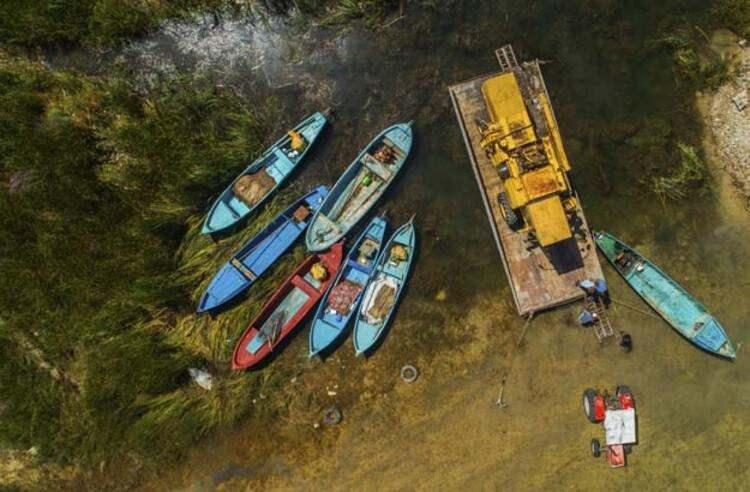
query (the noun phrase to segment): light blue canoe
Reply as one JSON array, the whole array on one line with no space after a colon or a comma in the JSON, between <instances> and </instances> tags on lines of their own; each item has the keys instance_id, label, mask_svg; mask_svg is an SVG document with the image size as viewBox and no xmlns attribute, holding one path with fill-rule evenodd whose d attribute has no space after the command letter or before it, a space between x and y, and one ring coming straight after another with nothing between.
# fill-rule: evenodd
<instances>
[{"instance_id":1,"label":"light blue canoe","mask_svg":"<svg viewBox=\"0 0 750 492\"><path fill-rule=\"evenodd\" d=\"M357 312L353 338L355 351L357 356L361 355L371 350L376 344L385 331L401 296L413 262L416 244L416 236L412 218L409 222L398 228L381 252L375 269L366 288L361 305ZM406 249L407 257L402 261L396 261L392 260L393 248L399 245ZM392 288L392 295L387 294Z\"/></svg>"},{"instance_id":2,"label":"light blue canoe","mask_svg":"<svg viewBox=\"0 0 750 492\"><path fill-rule=\"evenodd\" d=\"M313 211L317 209L323 201L328 191L327 187L319 186L297 200L289 207L281 213L262 230L247 242L233 255L232 259L223 265L210 282L197 307L198 313L214 310L229 302L247 289L283 255L302 234L311 221ZM300 210L303 206L307 211ZM310 214L303 218L304 213ZM294 212L299 212L296 218Z\"/></svg>"},{"instance_id":3,"label":"light blue canoe","mask_svg":"<svg viewBox=\"0 0 750 492\"><path fill-rule=\"evenodd\" d=\"M305 146L300 150L296 151L291 149L291 139L288 133L271 146L257 159L244 170L222 193L213 204L204 222L201 234L211 234L226 230L236 224L263 203L289 176L293 171L303 160L319 137L327 122L325 114L317 112L296 126L294 130L304 138ZM264 185L258 188L260 192L253 203L248 203L238 195L236 187L242 186L241 178L251 175L258 178Z\"/></svg>"},{"instance_id":4,"label":"light blue canoe","mask_svg":"<svg viewBox=\"0 0 750 492\"><path fill-rule=\"evenodd\" d=\"M679 333L697 346L709 352L731 359L736 358L736 352L720 323L710 314L706 308L666 274L630 247L612 235L604 232L599 232L594 235L597 245L613 266L633 289Z\"/></svg>"},{"instance_id":5,"label":"light blue canoe","mask_svg":"<svg viewBox=\"0 0 750 492\"><path fill-rule=\"evenodd\" d=\"M375 217L352 247L346 260L339 273L324 296L316 312L310 333L309 342L310 358L324 351L337 341L345 331L360 303L365 288L373 271L382 247L388 223L381 217ZM329 305L329 297L336 288L341 289L346 289L350 295L356 295L347 307L348 311L344 312L338 312Z\"/></svg>"},{"instance_id":6,"label":"light blue canoe","mask_svg":"<svg viewBox=\"0 0 750 492\"><path fill-rule=\"evenodd\" d=\"M306 234L306 246L311 251L322 251L341 239L370 209L385 192L403 166L411 150L413 136L410 122L389 127L372 140L341 176L330 192L327 199L317 212Z\"/></svg>"}]
</instances>

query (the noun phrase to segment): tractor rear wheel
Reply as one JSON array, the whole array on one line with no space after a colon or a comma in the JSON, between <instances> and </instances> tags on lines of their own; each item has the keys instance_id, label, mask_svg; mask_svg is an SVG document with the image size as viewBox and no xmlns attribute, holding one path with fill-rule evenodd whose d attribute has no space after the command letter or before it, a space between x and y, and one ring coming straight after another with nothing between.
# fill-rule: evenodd
<instances>
[{"instance_id":1,"label":"tractor rear wheel","mask_svg":"<svg viewBox=\"0 0 750 492\"><path fill-rule=\"evenodd\" d=\"M592 456L595 458L599 458L601 456L601 452L600 443L597 439L591 439L591 445L590 443Z\"/></svg>"},{"instance_id":2,"label":"tractor rear wheel","mask_svg":"<svg viewBox=\"0 0 750 492\"><path fill-rule=\"evenodd\" d=\"M595 412L595 401L597 394L596 390L589 388L584 391L583 396L583 406L585 414L589 421L593 423L597 423Z\"/></svg>"}]
</instances>

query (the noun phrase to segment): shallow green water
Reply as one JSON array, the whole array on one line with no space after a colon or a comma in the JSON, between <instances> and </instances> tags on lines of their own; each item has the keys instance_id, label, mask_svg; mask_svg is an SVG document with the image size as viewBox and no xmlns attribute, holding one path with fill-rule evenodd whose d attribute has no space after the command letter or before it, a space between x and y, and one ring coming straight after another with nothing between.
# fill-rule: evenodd
<instances>
[{"instance_id":1,"label":"shallow green water","mask_svg":"<svg viewBox=\"0 0 750 492\"><path fill-rule=\"evenodd\" d=\"M593 228L607 229L638 249L689 290L721 320L736 345L744 341L750 306L744 299L750 283L748 248L750 219L743 210L728 213L722 201L732 194L719 188L664 207L640 182L649 170L663 168L677 139L695 143L700 131L687 88L676 81L668 52L647 47L663 27L694 8L703 8L700 2L561 2L482 2L464 1L438 12L415 11L385 30L371 32L355 27L343 34L321 29L301 32L276 22L264 26L232 21L212 30L201 24L177 24L125 49L121 60L145 82L156 73L188 72L212 78L249 98L273 95L289 111L278 131L315 109L334 105L337 117L328 138L295 181L305 187L321 181L331 184L363 145L385 125L415 119L416 147L403 175L379 206L396 226L415 212L420 233L418 262L406 297L385 343L376 355L395 367L406 360L428 360L453 346L471 342L474 333L445 329L446 324L463 324L462 316L481 300L493 297L492 316L503 321L498 339L519 328L504 275L448 97L447 85L497 69L493 50L512 41L519 59L538 58L550 61L543 68L586 214ZM577 395L581 388L599 382L627 379L651 413L643 417L654 433L643 440L661 439L651 452L664 454L668 440L684 446L726 416L738 420L739 434L720 434L731 453L742 454L735 442L750 425L747 394L750 387L742 376L748 368L744 347L735 363L722 362L692 347L662 322L619 308L614 314L615 327L632 332L636 348L628 360L610 346L605 353L595 346L593 335L581 336L572 323L576 308L566 308L538 317L529 336L533 346L514 370L520 387L537 388L561 379L550 375L556 363L571 372L550 395ZM683 459L641 458L670 479L660 484L680 483L680 475L715 458L721 469L732 469L724 458L686 451ZM607 265L603 266L615 297L647 309ZM306 333L301 333L287 351L305 352ZM646 154L634 141L635 137L657 139ZM344 375L355 388L366 377L360 370ZM497 385L481 374L469 379L469 384ZM529 473L528 464L503 465L508 470ZM484 362L497 372L505 362L500 359ZM432 299L442 290L448 295L444 304ZM336 355L333 361L350 363L350 355ZM575 480L561 472L564 483L575 487ZM81 63L70 57L58 61L61 65ZM606 174L611 190L602 181L599 168ZM348 339L338 351L352 351ZM480 474L467 483L483 482ZM112 62L106 54L101 66Z\"/></svg>"}]
</instances>

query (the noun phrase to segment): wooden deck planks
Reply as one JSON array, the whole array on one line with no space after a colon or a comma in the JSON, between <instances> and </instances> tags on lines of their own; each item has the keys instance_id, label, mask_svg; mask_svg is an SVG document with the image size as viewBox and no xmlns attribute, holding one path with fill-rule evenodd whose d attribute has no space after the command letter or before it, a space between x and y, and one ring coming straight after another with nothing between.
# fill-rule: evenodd
<instances>
[{"instance_id":1,"label":"wooden deck planks","mask_svg":"<svg viewBox=\"0 0 750 492\"><path fill-rule=\"evenodd\" d=\"M577 241L583 261L581 266L559 275L538 247L528 252L522 235L511 230L503 220L497 196L503 189L502 181L486 155L479 145L481 138L476 120L489 121L481 90L482 82L498 74L494 73L475 78L449 87L452 102L464 139L471 163L482 197L518 312L523 315L549 309L582 298L582 291L575 285L576 281L586 278L602 278L602 271L583 211L579 207L578 214L583 222L583 227L587 234L585 241Z\"/></svg>"}]
</instances>

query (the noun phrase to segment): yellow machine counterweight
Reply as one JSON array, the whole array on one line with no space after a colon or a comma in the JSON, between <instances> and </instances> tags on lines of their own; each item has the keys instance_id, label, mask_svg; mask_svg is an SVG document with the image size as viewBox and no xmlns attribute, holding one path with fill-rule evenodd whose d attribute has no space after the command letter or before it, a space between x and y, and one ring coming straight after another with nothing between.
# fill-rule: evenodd
<instances>
[{"instance_id":1,"label":"yellow machine counterweight","mask_svg":"<svg viewBox=\"0 0 750 492\"><path fill-rule=\"evenodd\" d=\"M481 146L487 154L502 180L504 189L497 198L505 220L513 230L527 233L534 244L546 247L570 238L573 234L569 222L569 215L575 211L577 203L567 175L570 168L550 104L544 93L535 92L533 97L523 95L531 90L524 91L524 73L520 70L511 70L486 80L481 88L491 122L480 124L482 137Z\"/></svg>"}]
</instances>

